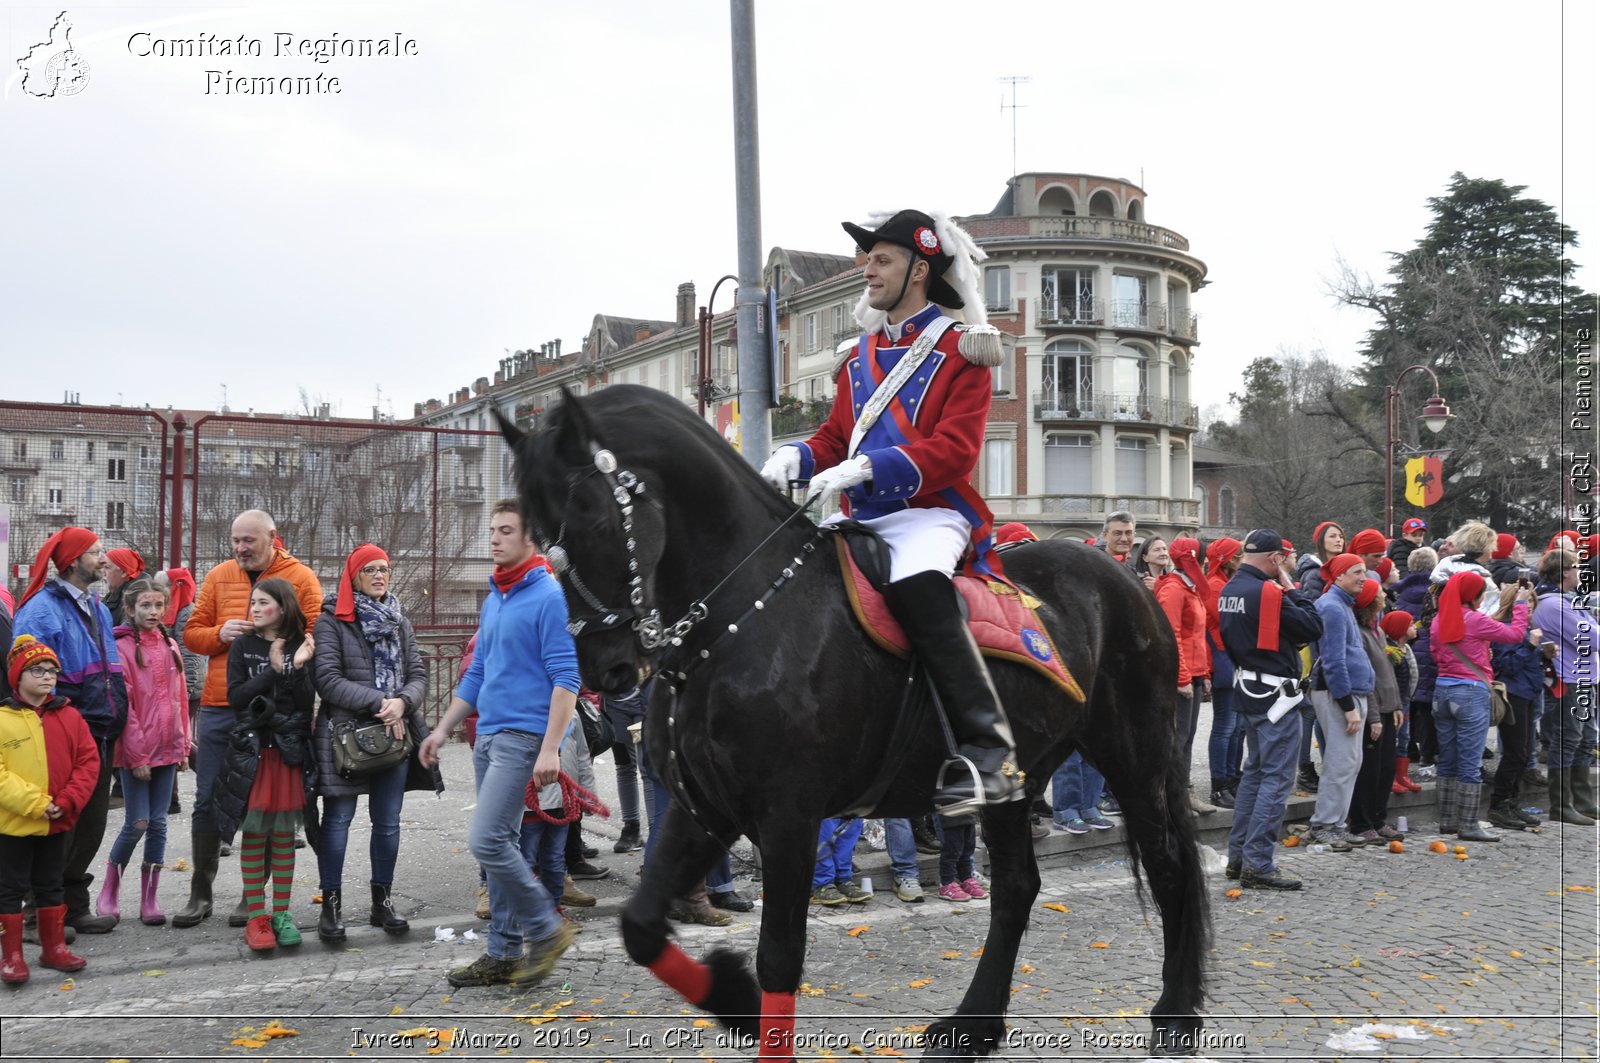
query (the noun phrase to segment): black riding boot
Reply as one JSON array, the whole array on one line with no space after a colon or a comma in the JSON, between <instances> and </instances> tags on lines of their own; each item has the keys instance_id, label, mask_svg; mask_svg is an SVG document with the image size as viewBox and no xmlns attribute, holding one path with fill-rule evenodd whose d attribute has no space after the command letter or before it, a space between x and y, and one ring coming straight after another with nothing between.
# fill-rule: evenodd
<instances>
[{"instance_id":1,"label":"black riding boot","mask_svg":"<svg viewBox=\"0 0 1600 1063\"><path fill-rule=\"evenodd\" d=\"M946 764L935 799L935 807L944 815L965 815L985 805L1024 798L1021 773L1016 770L1014 740L981 654L967 627L959 595L948 576L932 570L886 585L886 601L905 631L917 656L931 678L958 744L958 759Z\"/></svg>"},{"instance_id":2,"label":"black riding boot","mask_svg":"<svg viewBox=\"0 0 1600 1063\"><path fill-rule=\"evenodd\" d=\"M392 900L391 885L371 883L372 905L369 923L373 926L380 927L388 934L405 934L409 929L409 923L395 911Z\"/></svg>"}]
</instances>

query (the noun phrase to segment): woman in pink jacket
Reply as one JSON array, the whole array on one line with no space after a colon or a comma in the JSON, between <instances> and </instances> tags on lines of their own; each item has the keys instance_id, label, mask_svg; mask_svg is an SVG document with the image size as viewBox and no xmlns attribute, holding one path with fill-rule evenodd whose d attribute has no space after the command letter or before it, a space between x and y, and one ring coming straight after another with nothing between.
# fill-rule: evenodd
<instances>
[{"instance_id":1,"label":"woman in pink jacket","mask_svg":"<svg viewBox=\"0 0 1600 1063\"><path fill-rule=\"evenodd\" d=\"M1433 702L1434 720L1439 742L1438 779L1441 834L1456 834L1465 841L1496 842L1500 837L1479 827L1482 755L1491 717L1490 683L1493 679L1489 643L1520 643L1528 636L1531 589L1510 584L1499 590L1500 615L1510 622L1493 619L1478 610L1490 584L1474 571L1461 571L1451 576L1439 598L1439 607L1430 627L1430 643L1438 672Z\"/></svg>"},{"instance_id":2,"label":"woman in pink jacket","mask_svg":"<svg viewBox=\"0 0 1600 1063\"><path fill-rule=\"evenodd\" d=\"M122 875L141 837L145 839L140 896L140 919L147 925L161 925L167 920L156 899L159 875L166 848L168 809L179 765L192 751L185 673L180 649L161 624L168 607L168 591L153 581L142 579L129 584L124 594L124 610L133 623L115 628L129 699L127 724L115 747L113 765L120 771L125 799L125 822L111 849L97 906L98 915L120 918L120 884Z\"/></svg>"}]
</instances>

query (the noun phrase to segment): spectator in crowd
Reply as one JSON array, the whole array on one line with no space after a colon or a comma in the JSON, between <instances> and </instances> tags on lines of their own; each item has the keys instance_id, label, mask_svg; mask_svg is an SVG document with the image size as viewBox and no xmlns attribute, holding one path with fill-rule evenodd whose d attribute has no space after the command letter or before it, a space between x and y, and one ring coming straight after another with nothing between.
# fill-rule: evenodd
<instances>
[{"instance_id":1,"label":"spectator in crowd","mask_svg":"<svg viewBox=\"0 0 1600 1063\"><path fill-rule=\"evenodd\" d=\"M1516 643L1496 643L1491 646L1492 675L1506 686L1509 709L1498 728L1500 755L1492 786L1488 819L1493 826L1517 832L1541 824L1539 818L1523 810L1519 800L1523 779L1533 758L1536 741L1536 714L1543 709L1545 658L1542 648L1543 632L1531 625L1524 640ZM1534 580L1523 578L1520 543L1512 550L1506 550L1507 557L1493 562L1498 567L1503 559L1512 565L1496 569L1503 605L1495 618L1505 623L1511 611L1503 598L1507 587L1533 588Z\"/></svg>"},{"instance_id":2,"label":"spectator in crowd","mask_svg":"<svg viewBox=\"0 0 1600 1063\"><path fill-rule=\"evenodd\" d=\"M1242 563L1218 596L1219 627L1225 649L1235 667L1236 711L1246 738L1246 755L1234 804L1234 817L1228 843L1227 876L1252 889L1299 890L1302 880L1276 867L1277 842L1294 777L1300 727L1295 705L1304 695L1300 675L1300 648L1322 636L1322 619L1305 592L1295 588L1283 538L1273 529L1256 529L1244 539Z\"/></svg>"},{"instance_id":3,"label":"spectator in crowd","mask_svg":"<svg viewBox=\"0 0 1600 1063\"><path fill-rule=\"evenodd\" d=\"M116 626L130 622L132 618L125 615L123 601L125 585L146 575L146 565L144 559L137 551L130 548L115 548L106 551L106 558L109 563L104 569L107 591L104 600Z\"/></svg>"},{"instance_id":4,"label":"spectator in crowd","mask_svg":"<svg viewBox=\"0 0 1600 1063\"><path fill-rule=\"evenodd\" d=\"M986 898L988 893L975 870L976 818L970 815L955 817L940 815L938 819L942 841L940 860L940 898L952 902L967 902Z\"/></svg>"},{"instance_id":5,"label":"spectator in crowd","mask_svg":"<svg viewBox=\"0 0 1600 1063\"><path fill-rule=\"evenodd\" d=\"M904 903L922 903L925 895L920 880L917 860L918 854L910 818L885 818L884 822L886 850L890 858L896 897Z\"/></svg>"},{"instance_id":6,"label":"spectator in crowd","mask_svg":"<svg viewBox=\"0 0 1600 1063\"><path fill-rule=\"evenodd\" d=\"M1315 596L1321 594L1324 588L1322 567L1335 556L1345 552L1345 537L1342 527L1334 521L1324 521L1316 526L1312 536L1312 549L1300 557L1294 577L1300 588Z\"/></svg>"},{"instance_id":7,"label":"spectator in crowd","mask_svg":"<svg viewBox=\"0 0 1600 1063\"><path fill-rule=\"evenodd\" d=\"M10 646L5 672L12 693L0 702L0 815L0 980L15 986L26 982L31 976L23 955L23 902L31 890L36 906L42 966L67 972L82 970L87 962L66 947L63 870L68 850L67 835L89 800L99 777L97 743L81 716L56 689L63 664L49 645L24 633Z\"/></svg>"},{"instance_id":8,"label":"spectator in crowd","mask_svg":"<svg viewBox=\"0 0 1600 1063\"><path fill-rule=\"evenodd\" d=\"M631 738L630 726L642 723L646 706L642 687L637 685L623 695L603 695L602 710L610 720L616 740L611 749L617 782L619 808L623 823L620 835L613 847L615 853L627 853L642 849L640 817L641 799L637 748Z\"/></svg>"},{"instance_id":9,"label":"spectator in crowd","mask_svg":"<svg viewBox=\"0 0 1600 1063\"><path fill-rule=\"evenodd\" d=\"M1396 752L1406 754L1397 760L1396 774L1410 786L1417 786L1411 775L1411 749L1415 747L1419 778L1434 774L1438 748L1432 720L1432 701L1437 671L1431 652L1430 623L1437 606L1436 596L1431 586L1431 573L1438 562L1437 553L1430 547L1418 546L1407 556L1407 573L1396 589L1396 608L1410 614L1413 619L1413 638L1409 647L1416 662L1417 684L1411 697L1409 719L1410 743Z\"/></svg>"},{"instance_id":10,"label":"spectator in crowd","mask_svg":"<svg viewBox=\"0 0 1600 1063\"><path fill-rule=\"evenodd\" d=\"M1173 571L1169 544L1166 538L1159 535L1151 534L1134 549L1127 564L1138 575L1146 581L1147 587L1154 591L1162 577Z\"/></svg>"},{"instance_id":11,"label":"spectator in crowd","mask_svg":"<svg viewBox=\"0 0 1600 1063\"><path fill-rule=\"evenodd\" d=\"M222 836L212 810L212 792L239 717L228 697L228 662L232 643L253 630L250 601L252 589L263 579L284 579L294 587L298 608L310 631L322 613L323 596L319 581L309 568L274 543L277 533L272 516L260 510L247 510L234 519L230 530L233 557L213 567L206 576L183 634L183 645L208 659L195 738L196 795L190 833L194 865L189 902L171 920L173 927L194 927L213 913L213 886L223 843L231 844L232 832ZM249 904L243 896L228 919L229 927L244 927L249 921Z\"/></svg>"},{"instance_id":12,"label":"spectator in crowd","mask_svg":"<svg viewBox=\"0 0 1600 1063\"><path fill-rule=\"evenodd\" d=\"M470 847L488 878L491 915L486 952L472 964L449 971L447 978L456 987L508 984L525 988L547 978L574 938L574 930L559 917L552 899L529 870L520 850L521 823L529 777L542 788L560 777L560 742L574 716L579 688L576 647L568 628L565 599L523 526L520 501L510 498L496 502L491 511L490 550L496 566L480 617L476 652L443 717L421 745L420 762L431 769L453 729L476 707L478 713L477 740L473 755L478 796L470 830Z\"/></svg>"},{"instance_id":13,"label":"spectator in crowd","mask_svg":"<svg viewBox=\"0 0 1600 1063\"><path fill-rule=\"evenodd\" d=\"M175 785L178 765L188 757L192 748L186 682L180 649L161 623L168 606L169 591L147 578L139 578L124 585L124 604L131 623L118 626L115 631L129 697L128 721L115 747L114 764L122 776L125 799L125 821L108 857L103 886L97 902L97 915L120 919L120 886L122 876L142 836L145 856L140 871L140 920L147 925L163 925L167 920L158 903L159 876L165 859L170 795Z\"/></svg>"},{"instance_id":14,"label":"spectator in crowd","mask_svg":"<svg viewBox=\"0 0 1600 1063\"><path fill-rule=\"evenodd\" d=\"M1388 638L1377 625L1383 606L1383 595L1377 580L1368 578L1359 588L1355 602L1355 617L1363 645L1374 674L1374 684L1362 738L1362 759L1352 795L1349 819L1351 842L1358 836L1365 845L1380 846L1404 836L1386 821L1393 780L1398 724L1405 703L1396 666L1401 660L1390 657Z\"/></svg>"},{"instance_id":15,"label":"spectator in crowd","mask_svg":"<svg viewBox=\"0 0 1600 1063\"><path fill-rule=\"evenodd\" d=\"M721 860L686 892L669 903L668 918L677 921L716 927L725 926L733 921L729 911L749 911L754 904L733 892L731 863L725 853ZM647 747L642 742L635 747L639 755L640 771L649 823L643 861L648 865L662 821L670 806L672 799L670 791L652 768ZM647 680L645 686L647 702L651 683ZM711 897L719 898L715 904Z\"/></svg>"},{"instance_id":16,"label":"spectator in crowd","mask_svg":"<svg viewBox=\"0 0 1600 1063\"><path fill-rule=\"evenodd\" d=\"M853 853L862 831L862 821L857 818L829 818L822 821L819 830L811 900L813 904L832 907L848 903L857 904L865 903L872 898L854 882Z\"/></svg>"},{"instance_id":17,"label":"spectator in crowd","mask_svg":"<svg viewBox=\"0 0 1600 1063\"><path fill-rule=\"evenodd\" d=\"M1086 834L1091 830L1108 830L1114 825L1101 812L1098 805L1104 786L1104 776L1078 751L1074 751L1056 770L1052 777L1053 824L1055 828L1076 835Z\"/></svg>"},{"instance_id":18,"label":"spectator in crowd","mask_svg":"<svg viewBox=\"0 0 1600 1063\"><path fill-rule=\"evenodd\" d=\"M368 923L391 934L404 934L410 926L394 907L393 887L400 842L400 816L407 789L443 790L443 781L436 768L426 770L413 757L371 774L342 777L336 769L334 750L335 729L382 724L391 739L403 741L408 734L419 746L425 732L422 710L429 681L411 624L394 593L392 563L385 550L366 543L353 550L343 566L336 600L325 603L315 658L315 684L322 701L313 736L322 806L318 867L322 903L317 936L325 942L344 942L342 878L350 831L359 796L366 795L371 829L369 842L371 906Z\"/></svg>"},{"instance_id":19,"label":"spectator in crowd","mask_svg":"<svg viewBox=\"0 0 1600 1063\"><path fill-rule=\"evenodd\" d=\"M1397 570L1402 573L1408 572L1407 564L1410 554L1425 543L1428 527L1427 522L1419 518L1409 518L1402 524L1401 535L1390 543L1387 555L1394 563Z\"/></svg>"},{"instance_id":20,"label":"spectator in crowd","mask_svg":"<svg viewBox=\"0 0 1600 1063\"><path fill-rule=\"evenodd\" d=\"M91 913L89 891L94 878L88 871L98 857L109 807L113 744L121 734L127 716L127 695L110 612L90 588L102 578L107 562L102 544L90 529L68 526L49 537L33 561L31 581L20 602L13 625L17 634L28 634L51 647L60 659L61 670L55 692L69 701L80 714L97 744L99 777L68 838L63 880L67 925L82 933L108 933L116 920ZM50 564L57 574L46 581Z\"/></svg>"},{"instance_id":21,"label":"spectator in crowd","mask_svg":"<svg viewBox=\"0 0 1600 1063\"><path fill-rule=\"evenodd\" d=\"M1211 666L1211 699L1213 720L1208 743L1208 757L1212 779L1211 802L1219 807L1232 808L1238 783L1243 752L1244 731L1239 727L1234 707L1234 667L1226 652L1221 633L1217 603L1222 589L1239 569L1242 544L1238 539L1224 537L1213 541L1207 548L1207 645Z\"/></svg>"},{"instance_id":22,"label":"spectator in crowd","mask_svg":"<svg viewBox=\"0 0 1600 1063\"><path fill-rule=\"evenodd\" d=\"M1579 553L1560 548L1547 552L1541 560L1533 621L1555 649L1551 662L1554 684L1551 688L1557 707L1549 722L1551 732L1547 762L1551 821L1591 827L1600 814L1596 807L1594 786L1583 748L1585 722L1592 720L1596 709L1595 618L1577 603L1582 573Z\"/></svg>"},{"instance_id":23,"label":"spectator in crowd","mask_svg":"<svg viewBox=\"0 0 1600 1063\"><path fill-rule=\"evenodd\" d=\"M1462 569L1450 577L1439 597L1438 611L1431 624L1431 642L1438 671L1434 699L1434 718L1440 745L1439 773L1440 832L1471 841L1496 842L1500 837L1481 828L1478 821L1482 763L1480 755L1490 724L1490 684L1493 678L1489 649L1490 642L1519 643L1527 637L1532 588L1507 587L1496 597L1511 606L1511 621L1508 625L1480 613L1481 600L1490 584L1476 572Z\"/></svg>"},{"instance_id":24,"label":"spectator in crowd","mask_svg":"<svg viewBox=\"0 0 1600 1063\"><path fill-rule=\"evenodd\" d=\"M610 874L610 868L592 862L590 856L598 856L598 849L587 847L580 834L584 810L580 807L562 813L571 816L563 842L563 897L557 898L558 908L562 902L579 907L593 907L599 899L576 885L575 879L594 880L604 878ZM591 734L599 741L599 694L582 689L575 705L575 738L564 741L562 747L562 770L588 793L597 790L589 742ZM546 792L545 801L551 800L551 795Z\"/></svg>"},{"instance_id":25,"label":"spectator in crowd","mask_svg":"<svg viewBox=\"0 0 1600 1063\"><path fill-rule=\"evenodd\" d=\"M1403 708L1400 718L1400 725L1395 737L1395 761L1391 793L1421 792L1422 787L1408 777L1409 759L1405 754L1410 734L1410 722L1418 681L1418 666L1410 645L1417 633L1418 626L1410 613L1402 609L1395 609L1383 615L1378 625L1386 640L1385 651L1391 663Z\"/></svg>"},{"instance_id":26,"label":"spectator in crowd","mask_svg":"<svg viewBox=\"0 0 1600 1063\"><path fill-rule=\"evenodd\" d=\"M1375 676L1360 635L1354 612L1357 595L1368 581L1365 566L1356 554L1338 554L1323 567L1324 591L1315 604L1324 624L1311 696L1323 737L1323 773L1311 824L1313 840L1336 852L1350 851L1352 841L1340 831L1347 814L1362 758L1362 728L1366 723Z\"/></svg>"},{"instance_id":27,"label":"spectator in crowd","mask_svg":"<svg viewBox=\"0 0 1600 1063\"><path fill-rule=\"evenodd\" d=\"M1193 741L1197 728L1201 704L1210 684L1210 655L1206 645L1207 613L1206 589L1208 585L1199 563L1199 542L1192 538L1179 536L1170 547L1171 569L1156 582L1155 594L1177 638L1179 654L1178 694L1180 709L1178 723L1182 757L1186 766L1192 766ZM1190 808L1197 814L1216 812L1217 808L1190 787Z\"/></svg>"},{"instance_id":28,"label":"spectator in crowd","mask_svg":"<svg viewBox=\"0 0 1600 1063\"><path fill-rule=\"evenodd\" d=\"M184 634L189 618L193 612L197 589L193 576L187 568L176 567L157 574L157 582L165 583L169 591L168 610L162 622L166 629L179 646L184 668L188 702L189 726L191 738L197 735L198 715L208 664L207 659L191 650L184 643ZM177 787L174 786L168 814L173 816L181 811ZM193 758L192 753L185 763L192 766Z\"/></svg>"},{"instance_id":29,"label":"spectator in crowd","mask_svg":"<svg viewBox=\"0 0 1600 1063\"><path fill-rule=\"evenodd\" d=\"M1324 521L1314 528L1312 550L1300 557L1295 570L1295 581L1314 601L1325 589L1322 567L1334 557L1344 552L1345 538L1342 526L1332 521ZM1308 794L1317 795L1320 785L1320 778L1312 755L1313 741L1322 739L1321 728L1314 711L1313 700L1307 697L1299 706L1302 728L1299 750L1299 788Z\"/></svg>"},{"instance_id":30,"label":"spectator in crowd","mask_svg":"<svg viewBox=\"0 0 1600 1063\"><path fill-rule=\"evenodd\" d=\"M303 825L308 794L303 770L314 754L309 747L315 693L312 675L315 643L299 605L297 588L286 579L271 577L259 580L250 594L251 629L232 640L228 660L228 695L237 721L213 790L211 812L221 835L241 830L240 867L248 913L244 936L248 948L258 951L299 945L302 940L291 910L296 833ZM270 904L265 893L269 875L272 889Z\"/></svg>"},{"instance_id":31,"label":"spectator in crowd","mask_svg":"<svg viewBox=\"0 0 1600 1063\"><path fill-rule=\"evenodd\" d=\"M1488 568L1498 541L1498 534L1483 522L1469 521L1451 533L1440 553L1441 559L1431 575L1431 582L1437 588L1436 597L1450 578L1458 572L1471 571L1478 575L1489 585L1494 581ZM1482 596L1481 609L1488 615L1498 610L1498 596L1490 594Z\"/></svg>"},{"instance_id":32,"label":"spectator in crowd","mask_svg":"<svg viewBox=\"0 0 1600 1063\"><path fill-rule=\"evenodd\" d=\"M1101 534L1093 545L1097 548L1109 554L1120 564L1129 565L1134 550L1136 531L1136 523L1134 515L1130 511L1122 510L1108 514L1104 522Z\"/></svg>"},{"instance_id":33,"label":"spectator in crowd","mask_svg":"<svg viewBox=\"0 0 1600 1063\"><path fill-rule=\"evenodd\" d=\"M1378 564L1385 556L1389 543L1388 539L1379 530L1369 528L1358 532L1350 541L1348 552L1356 554L1360 558L1369 573L1376 573Z\"/></svg>"}]
</instances>

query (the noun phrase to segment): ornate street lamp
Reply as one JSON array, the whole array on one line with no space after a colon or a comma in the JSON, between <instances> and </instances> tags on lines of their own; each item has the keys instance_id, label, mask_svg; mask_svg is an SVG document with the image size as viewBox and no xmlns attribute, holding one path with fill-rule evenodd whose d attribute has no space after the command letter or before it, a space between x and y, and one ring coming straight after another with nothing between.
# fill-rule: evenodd
<instances>
[{"instance_id":1,"label":"ornate street lamp","mask_svg":"<svg viewBox=\"0 0 1600 1063\"><path fill-rule=\"evenodd\" d=\"M1398 407L1399 387L1405 377L1414 371L1424 372L1433 380L1434 390L1418 418L1429 431L1436 434L1444 429L1454 416L1442 398L1436 374L1428 367L1419 364L1408 366L1386 390L1385 501L1385 523L1387 536L1392 540L1395 533L1393 502L1395 452L1398 446Z\"/></svg>"}]
</instances>

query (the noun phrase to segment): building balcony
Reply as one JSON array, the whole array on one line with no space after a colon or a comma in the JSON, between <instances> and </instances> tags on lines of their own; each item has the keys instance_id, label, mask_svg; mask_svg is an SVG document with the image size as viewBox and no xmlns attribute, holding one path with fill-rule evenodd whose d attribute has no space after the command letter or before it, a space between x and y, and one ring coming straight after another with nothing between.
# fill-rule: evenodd
<instances>
[{"instance_id":1,"label":"building balcony","mask_svg":"<svg viewBox=\"0 0 1600 1063\"><path fill-rule=\"evenodd\" d=\"M1172 399L1154 399L1140 394L1045 391L1032 396L1034 421L1045 424L1091 421L1146 422L1159 426L1198 429L1198 408L1196 404Z\"/></svg>"},{"instance_id":2,"label":"building balcony","mask_svg":"<svg viewBox=\"0 0 1600 1063\"><path fill-rule=\"evenodd\" d=\"M484 500L484 489L480 483L461 482L444 485L441 490L441 495L444 501L461 505L481 504Z\"/></svg>"},{"instance_id":3,"label":"building balcony","mask_svg":"<svg viewBox=\"0 0 1600 1063\"><path fill-rule=\"evenodd\" d=\"M483 444L486 437L461 433L451 432L438 435L438 448L441 453L455 453L464 458L471 459L481 457L483 450Z\"/></svg>"},{"instance_id":4,"label":"building balcony","mask_svg":"<svg viewBox=\"0 0 1600 1063\"><path fill-rule=\"evenodd\" d=\"M832 408L832 398L827 398L781 407L772 411L771 424L771 434L774 438L790 436L810 435L828 418Z\"/></svg>"},{"instance_id":5,"label":"building balcony","mask_svg":"<svg viewBox=\"0 0 1600 1063\"><path fill-rule=\"evenodd\" d=\"M11 473L37 474L43 465L41 459L23 457L9 456L0 458L0 472Z\"/></svg>"},{"instance_id":6,"label":"building balcony","mask_svg":"<svg viewBox=\"0 0 1600 1063\"><path fill-rule=\"evenodd\" d=\"M1082 495L1050 495L988 496L986 501L998 524L1013 520L1031 523L1072 522L1100 525L1108 514L1123 510L1132 512L1140 523L1160 523L1185 526L1196 526L1200 519L1199 501L1191 499L1139 496L1086 494Z\"/></svg>"},{"instance_id":7,"label":"building balcony","mask_svg":"<svg viewBox=\"0 0 1600 1063\"><path fill-rule=\"evenodd\" d=\"M859 339L863 333L862 329L852 322L850 326L833 334L831 351L837 351L839 345L846 342L853 342Z\"/></svg>"},{"instance_id":8,"label":"building balcony","mask_svg":"<svg viewBox=\"0 0 1600 1063\"><path fill-rule=\"evenodd\" d=\"M1108 301L1101 299L1080 299L1075 303L1058 301L1048 288L1041 292L1038 321L1041 328L1099 328L1104 327L1151 332L1193 342L1198 340L1198 320L1196 315L1181 308L1170 310L1166 304L1146 304L1133 301Z\"/></svg>"},{"instance_id":9,"label":"building balcony","mask_svg":"<svg viewBox=\"0 0 1600 1063\"><path fill-rule=\"evenodd\" d=\"M1037 216L1033 217L970 217L962 219L962 224L977 242L1030 240L1059 242L1080 240L1130 243L1164 248L1180 252L1189 252L1189 241L1179 233L1161 227L1119 218L1083 216Z\"/></svg>"}]
</instances>

